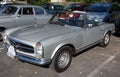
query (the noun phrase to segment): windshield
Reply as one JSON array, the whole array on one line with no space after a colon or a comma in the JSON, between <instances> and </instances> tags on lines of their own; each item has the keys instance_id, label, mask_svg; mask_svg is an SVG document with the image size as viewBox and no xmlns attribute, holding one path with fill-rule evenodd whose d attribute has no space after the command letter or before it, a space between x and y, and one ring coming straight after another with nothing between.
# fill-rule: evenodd
<instances>
[{"instance_id":1,"label":"windshield","mask_svg":"<svg viewBox=\"0 0 120 77\"><path fill-rule=\"evenodd\" d=\"M13 6L8 6L2 10L2 13L5 14L15 14L18 8Z\"/></svg>"},{"instance_id":2,"label":"windshield","mask_svg":"<svg viewBox=\"0 0 120 77\"><path fill-rule=\"evenodd\" d=\"M55 6L55 10L62 10L63 8L63 6L61 5L55 5L54 8Z\"/></svg>"},{"instance_id":3,"label":"windshield","mask_svg":"<svg viewBox=\"0 0 120 77\"><path fill-rule=\"evenodd\" d=\"M67 11L68 10L72 8L72 4L70 4L68 5L63 9Z\"/></svg>"},{"instance_id":4,"label":"windshield","mask_svg":"<svg viewBox=\"0 0 120 77\"><path fill-rule=\"evenodd\" d=\"M63 26L67 25L72 26L79 27L83 27L84 25L84 14L80 13L64 12L65 13L61 12L63 13L58 13L54 16L50 22L50 24L59 24Z\"/></svg>"},{"instance_id":5,"label":"windshield","mask_svg":"<svg viewBox=\"0 0 120 77\"><path fill-rule=\"evenodd\" d=\"M88 12L107 12L110 7L110 5L108 4L94 4L90 6L85 10Z\"/></svg>"}]
</instances>

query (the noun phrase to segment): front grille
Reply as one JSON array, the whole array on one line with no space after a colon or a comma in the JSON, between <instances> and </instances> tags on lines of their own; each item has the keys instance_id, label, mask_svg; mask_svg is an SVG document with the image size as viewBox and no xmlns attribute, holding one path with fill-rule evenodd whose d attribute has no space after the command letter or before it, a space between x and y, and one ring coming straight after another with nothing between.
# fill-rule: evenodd
<instances>
[{"instance_id":1,"label":"front grille","mask_svg":"<svg viewBox=\"0 0 120 77\"><path fill-rule=\"evenodd\" d=\"M23 52L32 53L34 53L34 48L31 46L20 42L12 39L9 39L9 40L11 44L12 45L16 48L14 49L17 49Z\"/></svg>"}]
</instances>

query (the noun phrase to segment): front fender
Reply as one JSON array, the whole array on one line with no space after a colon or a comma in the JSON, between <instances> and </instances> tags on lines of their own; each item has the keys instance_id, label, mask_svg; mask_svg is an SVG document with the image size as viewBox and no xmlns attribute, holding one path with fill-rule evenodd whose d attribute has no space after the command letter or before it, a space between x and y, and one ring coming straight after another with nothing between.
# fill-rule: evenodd
<instances>
[{"instance_id":1,"label":"front fender","mask_svg":"<svg viewBox=\"0 0 120 77\"><path fill-rule=\"evenodd\" d=\"M73 46L71 43L67 42L63 41L65 42L63 42L56 46L56 47L53 52L51 56L51 59L53 59L58 50L62 47L66 45L72 45Z\"/></svg>"},{"instance_id":2,"label":"front fender","mask_svg":"<svg viewBox=\"0 0 120 77\"><path fill-rule=\"evenodd\" d=\"M111 32L112 35L115 31L115 27L114 24L110 23L106 23L103 25L104 29L104 37L107 32Z\"/></svg>"}]
</instances>

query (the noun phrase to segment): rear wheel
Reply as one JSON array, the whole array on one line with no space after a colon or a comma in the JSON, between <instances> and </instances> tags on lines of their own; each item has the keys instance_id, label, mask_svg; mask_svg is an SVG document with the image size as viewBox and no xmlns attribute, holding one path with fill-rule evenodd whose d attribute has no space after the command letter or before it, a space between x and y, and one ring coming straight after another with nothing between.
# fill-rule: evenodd
<instances>
[{"instance_id":1,"label":"rear wheel","mask_svg":"<svg viewBox=\"0 0 120 77\"><path fill-rule=\"evenodd\" d=\"M110 32L107 32L104 37L100 44L99 45L103 47L105 47L109 44L110 40Z\"/></svg>"},{"instance_id":2,"label":"rear wheel","mask_svg":"<svg viewBox=\"0 0 120 77\"><path fill-rule=\"evenodd\" d=\"M59 72L59 73L64 71L70 66L72 58L72 49L70 47L66 46L65 46L61 48L60 48L56 54L53 60L51 65L52 69L53 69L58 72Z\"/></svg>"}]
</instances>

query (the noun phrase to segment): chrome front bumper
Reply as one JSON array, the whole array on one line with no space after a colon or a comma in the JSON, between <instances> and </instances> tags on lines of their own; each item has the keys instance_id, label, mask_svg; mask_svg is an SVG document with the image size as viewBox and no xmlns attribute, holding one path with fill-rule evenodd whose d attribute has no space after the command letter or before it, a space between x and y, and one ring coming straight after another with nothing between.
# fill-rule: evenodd
<instances>
[{"instance_id":1,"label":"chrome front bumper","mask_svg":"<svg viewBox=\"0 0 120 77\"><path fill-rule=\"evenodd\" d=\"M46 65L50 64L51 60L49 59L50 60L43 59L45 58L41 59L34 58L24 55L25 54L16 53L16 54L15 58L28 62L39 65ZM3 43L3 47L6 52L8 51L8 46L10 46L6 43Z\"/></svg>"},{"instance_id":2,"label":"chrome front bumper","mask_svg":"<svg viewBox=\"0 0 120 77\"><path fill-rule=\"evenodd\" d=\"M46 65L50 64L50 60L40 59L33 58L25 56L26 55L18 54L17 52L16 58L20 59L21 60L35 64L40 65Z\"/></svg>"}]
</instances>

